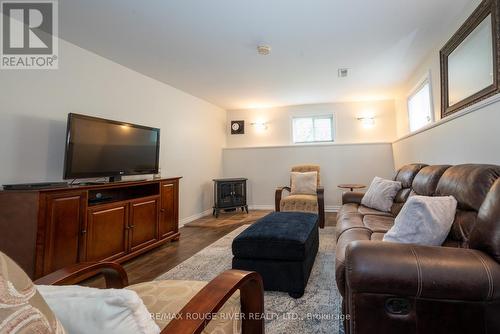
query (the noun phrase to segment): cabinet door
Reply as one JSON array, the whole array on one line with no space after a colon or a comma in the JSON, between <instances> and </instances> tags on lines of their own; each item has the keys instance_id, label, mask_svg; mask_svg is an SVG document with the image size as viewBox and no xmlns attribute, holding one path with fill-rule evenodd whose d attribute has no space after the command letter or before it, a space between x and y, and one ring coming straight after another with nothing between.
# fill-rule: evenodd
<instances>
[{"instance_id":1,"label":"cabinet door","mask_svg":"<svg viewBox=\"0 0 500 334\"><path fill-rule=\"evenodd\" d=\"M156 198L144 199L134 201L130 203L129 233L130 243L130 249L132 252L141 248L148 246L158 240L158 228L157 230L158 222L158 218L159 200L157 196Z\"/></svg>"},{"instance_id":2,"label":"cabinet door","mask_svg":"<svg viewBox=\"0 0 500 334\"><path fill-rule=\"evenodd\" d=\"M161 185L161 204L160 209L159 232L159 238L162 239L167 237L177 232L178 230L178 208L177 204L178 198L178 182L163 182Z\"/></svg>"},{"instance_id":3,"label":"cabinet door","mask_svg":"<svg viewBox=\"0 0 500 334\"><path fill-rule=\"evenodd\" d=\"M125 203L115 203L107 205L100 205L90 209L87 220L86 255L86 261L93 261L112 260L125 255L128 249L127 245L128 219L128 205Z\"/></svg>"},{"instance_id":4,"label":"cabinet door","mask_svg":"<svg viewBox=\"0 0 500 334\"><path fill-rule=\"evenodd\" d=\"M79 252L80 246L80 234L83 228L87 201L85 192L72 192L63 194L46 195L45 200L45 250L43 260L43 275L45 275L59 269L79 262L80 256Z\"/></svg>"},{"instance_id":5,"label":"cabinet door","mask_svg":"<svg viewBox=\"0 0 500 334\"><path fill-rule=\"evenodd\" d=\"M232 193L233 205L236 206L241 205L245 205L246 203L246 196L245 183L243 182L234 182L232 186Z\"/></svg>"}]
</instances>

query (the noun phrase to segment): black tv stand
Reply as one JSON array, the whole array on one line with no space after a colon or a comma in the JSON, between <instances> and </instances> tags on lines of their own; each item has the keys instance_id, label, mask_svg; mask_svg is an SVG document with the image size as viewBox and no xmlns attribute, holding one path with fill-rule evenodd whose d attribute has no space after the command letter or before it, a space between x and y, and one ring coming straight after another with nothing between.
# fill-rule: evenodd
<instances>
[{"instance_id":1,"label":"black tv stand","mask_svg":"<svg viewBox=\"0 0 500 334\"><path fill-rule=\"evenodd\" d=\"M120 175L116 175L118 176L113 176L109 177L109 181L110 183L113 182L121 182L122 180L122 176Z\"/></svg>"}]
</instances>

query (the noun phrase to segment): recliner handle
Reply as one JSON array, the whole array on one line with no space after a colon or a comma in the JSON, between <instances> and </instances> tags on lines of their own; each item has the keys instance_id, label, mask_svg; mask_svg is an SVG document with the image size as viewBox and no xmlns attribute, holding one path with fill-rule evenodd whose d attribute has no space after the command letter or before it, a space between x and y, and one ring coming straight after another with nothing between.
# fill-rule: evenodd
<instances>
[{"instance_id":1,"label":"recliner handle","mask_svg":"<svg viewBox=\"0 0 500 334\"><path fill-rule=\"evenodd\" d=\"M385 303L385 309L388 313L396 315L406 315L410 313L411 308L411 304L409 300L405 298L388 298Z\"/></svg>"}]
</instances>

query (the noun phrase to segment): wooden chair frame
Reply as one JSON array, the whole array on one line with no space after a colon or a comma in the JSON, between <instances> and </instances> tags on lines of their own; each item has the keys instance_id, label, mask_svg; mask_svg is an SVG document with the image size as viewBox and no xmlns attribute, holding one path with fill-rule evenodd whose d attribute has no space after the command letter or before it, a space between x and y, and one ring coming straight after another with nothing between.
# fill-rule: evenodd
<instances>
[{"instance_id":1,"label":"wooden chair frame","mask_svg":"<svg viewBox=\"0 0 500 334\"><path fill-rule=\"evenodd\" d=\"M218 312L224 304L233 294L236 290L240 290L242 329L242 334L264 334L264 311L263 284L261 276L257 273L237 270L229 270L222 273L212 280L191 299L178 314L212 314ZM78 283L90 275L103 273L106 283L106 288L122 289L128 285L128 277L122 266L113 262L100 262L96 263L82 263L61 269L33 282L38 285L69 285ZM203 316L196 319L180 317L172 320L161 332L161 334L197 334L202 332L209 322Z\"/></svg>"}]
</instances>

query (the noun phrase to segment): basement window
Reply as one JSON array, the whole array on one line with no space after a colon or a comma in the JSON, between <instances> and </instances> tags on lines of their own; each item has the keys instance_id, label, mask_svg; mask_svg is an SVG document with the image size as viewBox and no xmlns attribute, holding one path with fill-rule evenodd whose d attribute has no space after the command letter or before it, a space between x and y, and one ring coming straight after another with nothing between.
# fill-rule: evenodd
<instances>
[{"instance_id":1,"label":"basement window","mask_svg":"<svg viewBox=\"0 0 500 334\"><path fill-rule=\"evenodd\" d=\"M292 117L292 127L293 143L297 144L300 143L329 142L333 142L333 114L329 115L300 117Z\"/></svg>"},{"instance_id":2,"label":"basement window","mask_svg":"<svg viewBox=\"0 0 500 334\"><path fill-rule=\"evenodd\" d=\"M427 125L433 122L433 108L430 79L428 75L417 87L413 92L408 99L408 112L409 124L410 132L414 132Z\"/></svg>"}]
</instances>

